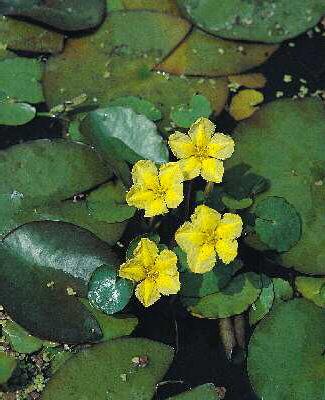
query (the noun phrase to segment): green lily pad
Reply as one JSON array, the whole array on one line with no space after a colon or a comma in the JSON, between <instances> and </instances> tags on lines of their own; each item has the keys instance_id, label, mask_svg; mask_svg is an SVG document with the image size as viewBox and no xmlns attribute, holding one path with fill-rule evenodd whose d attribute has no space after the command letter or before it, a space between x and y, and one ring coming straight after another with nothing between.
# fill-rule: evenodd
<instances>
[{"instance_id":1,"label":"green lily pad","mask_svg":"<svg viewBox=\"0 0 325 400\"><path fill-rule=\"evenodd\" d=\"M101 336L100 329L95 319L77 299L74 294L86 296L87 292L87 284L94 270L104 264L117 265L117 259L106 243L101 241L89 232L74 225L47 221L26 224L12 232L3 239L0 249L0 269L2 278L0 284L0 302L14 320L33 335L48 340L67 343L77 343L98 340Z\"/></svg>"},{"instance_id":2,"label":"green lily pad","mask_svg":"<svg viewBox=\"0 0 325 400\"><path fill-rule=\"evenodd\" d=\"M248 1L244 0L229 0L225 2L222 0L206 0L202 1L192 0L178 0L178 3L184 11L193 21L196 25L213 34L229 39L237 39L275 43L279 43L287 39L294 37L316 25L325 11L324 3L320 0L293 0L290 3L284 0L263 1L257 0Z\"/></svg>"},{"instance_id":3,"label":"green lily pad","mask_svg":"<svg viewBox=\"0 0 325 400\"><path fill-rule=\"evenodd\" d=\"M20 102L37 103L44 101L42 87L40 82L43 72L43 66L40 60L21 57L14 57L0 60L0 85L1 91L5 92L7 96Z\"/></svg>"},{"instance_id":4,"label":"green lily pad","mask_svg":"<svg viewBox=\"0 0 325 400\"><path fill-rule=\"evenodd\" d=\"M191 76L222 76L240 73L263 64L279 47L275 45L244 43L217 38L198 29L194 29L179 46L160 64L156 66L157 70L164 71L168 73L179 75L183 74Z\"/></svg>"},{"instance_id":5,"label":"green lily pad","mask_svg":"<svg viewBox=\"0 0 325 400\"><path fill-rule=\"evenodd\" d=\"M5 384L10 378L17 365L17 361L15 357L9 355L3 352L0 352L0 384Z\"/></svg>"},{"instance_id":6,"label":"green lily pad","mask_svg":"<svg viewBox=\"0 0 325 400\"><path fill-rule=\"evenodd\" d=\"M8 99L8 101L0 101L0 125L16 126L23 125L34 119L36 114L36 108L30 105L31 104L15 102Z\"/></svg>"},{"instance_id":7,"label":"green lily pad","mask_svg":"<svg viewBox=\"0 0 325 400\"><path fill-rule=\"evenodd\" d=\"M66 362L50 381L42 394L41 400L85 400L91 398L97 399L126 400L134 399L151 400L155 392L155 386L163 377L172 361L173 355L172 348L163 344L146 339L136 338L127 338L123 339L117 339L101 344L96 345L81 352ZM142 356L149 362L145 367L139 367L131 360Z\"/></svg>"},{"instance_id":8,"label":"green lily pad","mask_svg":"<svg viewBox=\"0 0 325 400\"><path fill-rule=\"evenodd\" d=\"M297 400L323 399L324 395L325 370L324 347L325 314L322 309L303 299L296 299L286 303L282 303L273 309L269 314L256 328L250 341L248 355L248 371L251 383L257 395L265 400L276 400L290 398Z\"/></svg>"},{"instance_id":9,"label":"green lily pad","mask_svg":"<svg viewBox=\"0 0 325 400\"><path fill-rule=\"evenodd\" d=\"M267 197L281 197L293 206L301 218L302 230L301 238L293 248L286 252L278 254L278 262L286 267L310 274L325 274L325 239L323 234L325 227L325 221L323 217L325 210L325 185L323 185L325 176L325 146L323 128L325 117L324 106L320 100L313 98L307 98L295 101L291 99L278 100L264 106L249 119L239 123L234 133L234 139L236 143L236 150L232 158L226 161L225 165L227 170L238 169L246 165L252 173L263 177L270 182L268 190L258 195L254 202L256 207ZM231 174L225 173L224 178L226 185L230 182ZM286 238L280 237L280 241L286 242Z\"/></svg>"},{"instance_id":10,"label":"green lily pad","mask_svg":"<svg viewBox=\"0 0 325 400\"><path fill-rule=\"evenodd\" d=\"M130 300L133 294L134 284L130 281L117 276L116 270L113 270L111 266L103 265L93 273L89 283L88 298L91 304L92 305L107 314L113 314L123 310Z\"/></svg>"},{"instance_id":11,"label":"green lily pad","mask_svg":"<svg viewBox=\"0 0 325 400\"><path fill-rule=\"evenodd\" d=\"M255 210L256 219L255 222L255 230L261 240L271 249L281 252L287 251L295 245L299 240L301 236L301 220L299 215L294 207L284 199L279 197L268 197L258 203Z\"/></svg>"},{"instance_id":12,"label":"green lily pad","mask_svg":"<svg viewBox=\"0 0 325 400\"><path fill-rule=\"evenodd\" d=\"M323 294L323 290L325 283L325 278L300 277L297 277L295 281L295 285L297 289L301 294L306 299L311 301L320 307L325 307L325 298Z\"/></svg>"},{"instance_id":13,"label":"green lily pad","mask_svg":"<svg viewBox=\"0 0 325 400\"><path fill-rule=\"evenodd\" d=\"M117 106L121 107L130 108L138 114L142 114L152 121L158 121L162 118L162 114L160 110L152 103L139 97L133 96L124 96L111 101L110 100L109 106Z\"/></svg>"},{"instance_id":14,"label":"green lily pad","mask_svg":"<svg viewBox=\"0 0 325 400\"><path fill-rule=\"evenodd\" d=\"M183 105L177 106L172 110L171 114L171 118L174 123L179 127L187 128L191 126L199 117L204 117L208 118L212 113L212 109L210 103L204 96L200 95L194 95L191 100L189 105Z\"/></svg>"},{"instance_id":15,"label":"green lily pad","mask_svg":"<svg viewBox=\"0 0 325 400\"><path fill-rule=\"evenodd\" d=\"M104 221L108 223L122 222L131 218L135 213L136 209L127 205L125 200L126 190L124 186L118 181L116 182L111 182L101 186L100 188L91 192L87 199L87 206L91 215L98 221Z\"/></svg>"},{"instance_id":16,"label":"green lily pad","mask_svg":"<svg viewBox=\"0 0 325 400\"><path fill-rule=\"evenodd\" d=\"M252 305L249 312L249 322L251 326L257 323L261 320L268 314L272 307L274 299L274 291L272 279L271 279L265 275L261 275L262 288L261 293L257 299Z\"/></svg>"},{"instance_id":17,"label":"green lily pad","mask_svg":"<svg viewBox=\"0 0 325 400\"><path fill-rule=\"evenodd\" d=\"M33 353L41 349L44 343L44 341L38 338L31 335L23 328L13 321L7 321L2 328L3 333L11 345L12 349L17 352L27 354Z\"/></svg>"},{"instance_id":18,"label":"green lily pad","mask_svg":"<svg viewBox=\"0 0 325 400\"><path fill-rule=\"evenodd\" d=\"M183 299L183 302L188 305L188 310L192 315L211 319L225 318L240 314L245 311L248 307L256 301L261 291L261 280L259 276L254 273L250 272L248 273L241 274L232 279L228 285L219 292L197 299L194 302L188 298Z\"/></svg>"},{"instance_id":19,"label":"green lily pad","mask_svg":"<svg viewBox=\"0 0 325 400\"><path fill-rule=\"evenodd\" d=\"M166 400L173 400L171 399L180 400L197 400L201 399L208 400L220 400L220 398L218 394L217 389L214 384L210 383L208 383L195 387L195 388L188 391L172 397L171 397Z\"/></svg>"},{"instance_id":20,"label":"green lily pad","mask_svg":"<svg viewBox=\"0 0 325 400\"><path fill-rule=\"evenodd\" d=\"M24 17L37 21L61 30L74 31L92 28L100 24L103 18L105 12L106 0L93 0L89 2L86 0L81 0L77 1L73 0L52 0L49 2L34 0L2 0L0 7L0 14Z\"/></svg>"},{"instance_id":21,"label":"green lily pad","mask_svg":"<svg viewBox=\"0 0 325 400\"><path fill-rule=\"evenodd\" d=\"M0 187L0 200L1 208L10 206L14 208L29 207L35 207L39 205L65 199L91 188L107 180L112 176L112 172L100 159L93 149L85 145L60 139L54 140L38 140L13 146L7 150L0 152L0 168L2 176Z\"/></svg>"},{"instance_id":22,"label":"green lily pad","mask_svg":"<svg viewBox=\"0 0 325 400\"><path fill-rule=\"evenodd\" d=\"M117 107L108 107L90 112L82 123L84 129L88 131L94 145L109 161L114 158L132 163L142 159L149 159L158 163L163 163L168 161L169 157L168 149L161 136L159 135L155 124L143 115L139 115L129 108ZM146 146L142 145L146 142Z\"/></svg>"},{"instance_id":23,"label":"green lily pad","mask_svg":"<svg viewBox=\"0 0 325 400\"><path fill-rule=\"evenodd\" d=\"M6 44L7 48L14 50L25 51L40 53L50 53L54 54L63 51L64 36L61 34L27 22L13 19L13 18L2 16L0 20L0 31L1 43Z\"/></svg>"},{"instance_id":24,"label":"green lily pad","mask_svg":"<svg viewBox=\"0 0 325 400\"><path fill-rule=\"evenodd\" d=\"M100 326L103 335L100 341L102 342L121 337L130 335L134 330L138 324L138 318L134 316L130 315L126 315L120 314L114 316L108 315L95 308L91 306L89 302L82 298L82 302L87 308L95 317Z\"/></svg>"},{"instance_id":25,"label":"green lily pad","mask_svg":"<svg viewBox=\"0 0 325 400\"><path fill-rule=\"evenodd\" d=\"M47 63L43 81L46 100L50 108L73 98L83 93L87 94L87 104L96 104L104 108L110 101L127 96L137 96L154 104L162 113L164 118L160 125L165 129L169 127L169 118L171 107L177 104L188 104L194 94L204 95L210 102L214 111L219 115L226 103L229 89L227 79L223 78L217 79L185 78L154 71L153 67L172 51L183 39L190 29L189 23L185 20L164 13L134 10L125 12L114 12L109 15L102 26L95 33L79 38L69 39L66 44L63 53L50 59ZM78 74L73 73L78 69Z\"/></svg>"}]
</instances>

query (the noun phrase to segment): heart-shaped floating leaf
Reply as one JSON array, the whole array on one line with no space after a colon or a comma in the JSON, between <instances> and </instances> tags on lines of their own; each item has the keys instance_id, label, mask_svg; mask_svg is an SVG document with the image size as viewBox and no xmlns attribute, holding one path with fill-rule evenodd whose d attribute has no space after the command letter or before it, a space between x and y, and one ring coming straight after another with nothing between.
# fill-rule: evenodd
<instances>
[{"instance_id":1,"label":"heart-shaped floating leaf","mask_svg":"<svg viewBox=\"0 0 325 400\"><path fill-rule=\"evenodd\" d=\"M100 221L104 221L109 223L122 222L132 217L137 209L126 204L125 195L126 197L126 188L118 181L116 182L111 182L102 186L98 189L93 191L87 198L87 206L90 212L91 216Z\"/></svg>"},{"instance_id":2,"label":"heart-shaped floating leaf","mask_svg":"<svg viewBox=\"0 0 325 400\"><path fill-rule=\"evenodd\" d=\"M220 400L220 396L218 394L217 389L214 384L210 383L207 383L194 388L188 391L172 397L171 397L166 400L197 400L201 399L208 400Z\"/></svg>"},{"instance_id":3,"label":"heart-shaped floating leaf","mask_svg":"<svg viewBox=\"0 0 325 400\"><path fill-rule=\"evenodd\" d=\"M261 291L261 281L259 276L254 273L247 273L241 274L232 279L228 285L218 292L204 297L195 299L191 298L182 298L184 304L188 306L188 310L192 315L212 319L225 318L240 314L246 310L250 305L256 301Z\"/></svg>"},{"instance_id":4,"label":"heart-shaped floating leaf","mask_svg":"<svg viewBox=\"0 0 325 400\"><path fill-rule=\"evenodd\" d=\"M156 385L163 377L172 361L173 355L173 349L163 344L146 339L136 338L128 338L126 339L117 339L101 344L96 345L81 352L66 362L50 381L42 395L41 400L84 400L92 398L97 399L124 400L138 399L145 400L151 400L155 392ZM137 359L144 360L143 367L138 367Z\"/></svg>"},{"instance_id":5,"label":"heart-shaped floating leaf","mask_svg":"<svg viewBox=\"0 0 325 400\"><path fill-rule=\"evenodd\" d=\"M109 102L109 106L118 106L127 108L131 108L132 110L138 114L142 114L152 121L159 121L162 117L162 113L154 104L147 100L134 96L125 96L113 100Z\"/></svg>"},{"instance_id":6,"label":"heart-shaped floating leaf","mask_svg":"<svg viewBox=\"0 0 325 400\"><path fill-rule=\"evenodd\" d=\"M82 192L102 183L112 176L112 172L100 159L93 149L85 145L60 139L54 140L38 140L13 146L7 150L0 152L0 169L2 178L0 184L0 202L1 208L9 207L16 208L36 207L42 204L66 199L77 193Z\"/></svg>"},{"instance_id":7,"label":"heart-shaped floating leaf","mask_svg":"<svg viewBox=\"0 0 325 400\"><path fill-rule=\"evenodd\" d=\"M143 115L139 115L129 108L117 107L108 107L104 109L100 109L90 112L86 118L82 122L83 129L88 131L95 146L109 162L113 158L126 161L133 163L141 159L149 159L158 163L167 162L169 158L168 149L161 136L159 135L155 124ZM144 142L147 145L143 146Z\"/></svg>"},{"instance_id":8,"label":"heart-shaped floating leaf","mask_svg":"<svg viewBox=\"0 0 325 400\"><path fill-rule=\"evenodd\" d=\"M36 114L36 108L26 103L18 103L9 99L6 101L0 101L0 125L17 126L26 124L34 118Z\"/></svg>"},{"instance_id":9,"label":"heart-shaped floating leaf","mask_svg":"<svg viewBox=\"0 0 325 400\"><path fill-rule=\"evenodd\" d=\"M2 330L4 335L11 345L12 349L17 352L22 353L28 354L33 353L41 349L44 343L44 341L38 338L31 335L23 328L13 321L8 321L3 325Z\"/></svg>"},{"instance_id":10,"label":"heart-shaped floating leaf","mask_svg":"<svg viewBox=\"0 0 325 400\"><path fill-rule=\"evenodd\" d=\"M257 395L265 400L291 399L300 400L322 399L324 395L325 367L324 350L324 339L325 319L324 310L304 299L297 299L281 304L274 308L262 322L258 324L250 341L248 356L248 371L251 383Z\"/></svg>"},{"instance_id":11,"label":"heart-shaped floating leaf","mask_svg":"<svg viewBox=\"0 0 325 400\"><path fill-rule=\"evenodd\" d=\"M0 248L0 270L2 278L0 284L0 303L4 305L10 316L32 334L38 337L54 341L71 343L93 341L101 337L100 329L95 319L77 299L73 294L86 295L88 282L94 270L104 263L117 264L117 259L106 243L101 241L89 232L74 225L49 221L31 223L22 226L5 237Z\"/></svg>"},{"instance_id":12,"label":"heart-shaped floating leaf","mask_svg":"<svg viewBox=\"0 0 325 400\"><path fill-rule=\"evenodd\" d=\"M310 274L325 274L325 238L323 234L325 227L325 221L323 217L325 210L325 187L324 183L325 173L325 144L323 130L325 115L324 107L321 101L315 98L308 98L295 101L291 99L279 100L265 105L250 118L238 124L233 136L236 143L236 150L232 158L225 163L226 170L239 169L246 165L253 174L264 176L270 183L268 190L256 198L255 206L267 196L281 197L293 206L300 215L302 227L302 234L300 240L291 250L277 255L279 263L286 267ZM232 175L225 172L224 181L227 185L231 184Z\"/></svg>"},{"instance_id":13,"label":"heart-shaped floating leaf","mask_svg":"<svg viewBox=\"0 0 325 400\"><path fill-rule=\"evenodd\" d=\"M155 67L158 70L173 74L195 76L223 76L231 74L237 74L257 66L263 63L277 50L278 46L273 45L241 43L217 38L199 29L194 29L179 46L160 64Z\"/></svg>"},{"instance_id":14,"label":"heart-shaped floating leaf","mask_svg":"<svg viewBox=\"0 0 325 400\"><path fill-rule=\"evenodd\" d=\"M2 44L6 44L7 48L15 50L43 53L58 53L62 51L63 47L64 35L58 33L24 21L16 20L12 18L3 16L0 20L0 24L1 40Z\"/></svg>"},{"instance_id":15,"label":"heart-shaped floating leaf","mask_svg":"<svg viewBox=\"0 0 325 400\"><path fill-rule=\"evenodd\" d=\"M305 298L313 302L318 306L325 307L325 297L323 292L325 285L325 278L300 277L297 277L295 281L296 288L301 294Z\"/></svg>"},{"instance_id":16,"label":"heart-shaped floating leaf","mask_svg":"<svg viewBox=\"0 0 325 400\"><path fill-rule=\"evenodd\" d=\"M161 0L158 2L155 0L108 0L108 11L131 10L144 10L157 11L176 16L181 16L179 8L174 0Z\"/></svg>"},{"instance_id":17,"label":"heart-shaped floating leaf","mask_svg":"<svg viewBox=\"0 0 325 400\"><path fill-rule=\"evenodd\" d=\"M200 27L207 31L219 36L230 39L240 39L245 40L278 43L295 36L305 31L314 26L325 12L325 7L322 0L294 0L290 2L284 1L266 1L254 0L250 1L242 0L206 0L202 1L192 0L178 0L178 3L189 17Z\"/></svg>"},{"instance_id":18,"label":"heart-shaped floating leaf","mask_svg":"<svg viewBox=\"0 0 325 400\"><path fill-rule=\"evenodd\" d=\"M40 103L44 100L41 83L40 82L43 72L43 65L39 60L21 57L14 57L0 60L0 89L8 96L15 99L16 101L32 103Z\"/></svg>"},{"instance_id":19,"label":"heart-shaped floating leaf","mask_svg":"<svg viewBox=\"0 0 325 400\"><path fill-rule=\"evenodd\" d=\"M105 12L106 0L93 0L89 2L86 0L53 0L49 1L29 0L2 0L0 6L0 14L31 18L32 19L59 29L71 31L82 30L92 28L100 24Z\"/></svg>"},{"instance_id":20,"label":"heart-shaped floating leaf","mask_svg":"<svg viewBox=\"0 0 325 400\"><path fill-rule=\"evenodd\" d=\"M201 95L194 95L191 100L189 105L183 105L177 106L172 110L171 115L171 119L177 126L181 127L186 128L190 127L199 117L204 117L208 118L211 114L213 110L212 109L209 100L205 97Z\"/></svg>"},{"instance_id":21,"label":"heart-shaped floating leaf","mask_svg":"<svg viewBox=\"0 0 325 400\"><path fill-rule=\"evenodd\" d=\"M15 357L7 355L6 353L0 351L0 384L5 384L10 378L17 365L17 361Z\"/></svg>"},{"instance_id":22,"label":"heart-shaped floating leaf","mask_svg":"<svg viewBox=\"0 0 325 400\"><path fill-rule=\"evenodd\" d=\"M271 279L265 275L261 275L261 279L262 289L260 294L256 301L252 305L249 312L249 322L251 325L255 324L265 317L271 309L273 304L274 298L274 291L272 279Z\"/></svg>"},{"instance_id":23,"label":"heart-shaped floating leaf","mask_svg":"<svg viewBox=\"0 0 325 400\"><path fill-rule=\"evenodd\" d=\"M114 316L108 315L95 308L91 306L89 302L84 299L81 299L82 302L87 308L95 317L100 326L103 335L100 341L102 342L123 336L127 336L131 334L138 324L138 320L135 316L122 314Z\"/></svg>"},{"instance_id":24,"label":"heart-shaped floating leaf","mask_svg":"<svg viewBox=\"0 0 325 400\"><path fill-rule=\"evenodd\" d=\"M128 303L133 293L133 285L131 281L117 277L116 270L113 270L110 266L102 265L93 274L89 283L88 298L90 302L94 307L98 308L107 314L113 314L122 310Z\"/></svg>"},{"instance_id":25,"label":"heart-shaped floating leaf","mask_svg":"<svg viewBox=\"0 0 325 400\"><path fill-rule=\"evenodd\" d=\"M301 236L301 219L295 208L283 198L277 197L268 197L257 204L255 211L256 218L255 227L256 232L261 240L271 249L281 252L287 251L295 245L299 240Z\"/></svg>"},{"instance_id":26,"label":"heart-shaped floating leaf","mask_svg":"<svg viewBox=\"0 0 325 400\"><path fill-rule=\"evenodd\" d=\"M95 104L105 107L112 100L126 96L137 96L149 101L161 110L164 118L160 124L168 134L170 125L169 117L172 106L189 103L193 95L202 94L209 100L214 111L219 114L224 107L228 97L228 80L223 78L215 79L204 79L193 77L185 78L154 71L152 67L166 56L183 40L190 28L190 24L185 20L165 13L135 10L124 12L116 12L110 13L101 27L92 34L68 40L62 54L49 60L46 66L46 71L43 80L46 100L50 108L78 96L82 93L87 93L87 104ZM162 3L156 2L157 7ZM73 73L78 69L78 74Z\"/></svg>"}]
</instances>

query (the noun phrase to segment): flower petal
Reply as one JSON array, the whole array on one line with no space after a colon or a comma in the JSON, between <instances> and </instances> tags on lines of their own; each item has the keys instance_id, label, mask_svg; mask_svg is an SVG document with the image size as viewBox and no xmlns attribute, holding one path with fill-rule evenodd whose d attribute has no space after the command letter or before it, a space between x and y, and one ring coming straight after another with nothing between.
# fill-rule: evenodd
<instances>
[{"instance_id":1,"label":"flower petal","mask_svg":"<svg viewBox=\"0 0 325 400\"><path fill-rule=\"evenodd\" d=\"M195 157L196 156L193 156L186 159L183 159L178 162L183 174L184 178L184 180L189 180L193 179L198 176L199 176L201 169L201 163L200 159Z\"/></svg>"},{"instance_id":2,"label":"flower petal","mask_svg":"<svg viewBox=\"0 0 325 400\"><path fill-rule=\"evenodd\" d=\"M199 205L201 206L197 206L194 212L191 217L191 220L195 229L201 232L214 232L214 231L220 222L221 216L217 211L209 207L204 205Z\"/></svg>"},{"instance_id":3,"label":"flower petal","mask_svg":"<svg viewBox=\"0 0 325 400\"><path fill-rule=\"evenodd\" d=\"M187 253L195 247L201 246L204 242L205 238L205 234L196 227L190 222L186 222L175 232L175 239L178 245Z\"/></svg>"},{"instance_id":4,"label":"flower petal","mask_svg":"<svg viewBox=\"0 0 325 400\"><path fill-rule=\"evenodd\" d=\"M177 274L178 270L177 269L177 258L176 254L172 251L167 249L165 249L161 251L161 252L157 257L155 262L154 269L161 274L169 275L173 276L173 275Z\"/></svg>"},{"instance_id":5,"label":"flower petal","mask_svg":"<svg viewBox=\"0 0 325 400\"><path fill-rule=\"evenodd\" d=\"M141 186L145 189L157 190L159 187L158 172L157 168L153 162L149 160L140 160L133 166L132 171L132 176L134 184Z\"/></svg>"},{"instance_id":6,"label":"flower petal","mask_svg":"<svg viewBox=\"0 0 325 400\"><path fill-rule=\"evenodd\" d=\"M220 160L224 160L228 158L233 154L235 145L234 141L230 136L222 134L223 133L215 133L217 134L213 135L207 147L207 155L211 157L216 158Z\"/></svg>"},{"instance_id":7,"label":"flower petal","mask_svg":"<svg viewBox=\"0 0 325 400\"><path fill-rule=\"evenodd\" d=\"M144 281L137 285L135 292L135 294L139 301L146 307L148 307L155 303L161 297L159 292L154 281L149 279L145 279Z\"/></svg>"},{"instance_id":8,"label":"flower petal","mask_svg":"<svg viewBox=\"0 0 325 400\"><path fill-rule=\"evenodd\" d=\"M161 166L159 172L159 178L160 184L163 190L164 190L168 189L171 185L178 184L182 182L183 182L183 175L182 171L178 162L171 162Z\"/></svg>"},{"instance_id":9,"label":"flower petal","mask_svg":"<svg viewBox=\"0 0 325 400\"><path fill-rule=\"evenodd\" d=\"M228 264L233 261L236 257L238 252L238 245L237 241L233 240L234 241L226 240L218 240L215 247L218 257L221 259L224 264Z\"/></svg>"},{"instance_id":10,"label":"flower petal","mask_svg":"<svg viewBox=\"0 0 325 400\"><path fill-rule=\"evenodd\" d=\"M243 223L241 218L240 216L236 214L227 213L225 214L224 214L222 219L217 227L216 232L216 234L219 239L230 240L230 241L240 237L242 230Z\"/></svg>"},{"instance_id":11,"label":"flower petal","mask_svg":"<svg viewBox=\"0 0 325 400\"><path fill-rule=\"evenodd\" d=\"M214 158L207 158L202 161L202 167L201 174L204 179L209 182L213 182L218 183L222 182L224 171L223 162Z\"/></svg>"},{"instance_id":12,"label":"flower petal","mask_svg":"<svg viewBox=\"0 0 325 400\"><path fill-rule=\"evenodd\" d=\"M168 141L169 147L170 147L173 154L179 159L188 158L194 154L195 150L194 144L189 136L180 132L175 132L174 134L170 135Z\"/></svg>"},{"instance_id":13,"label":"flower petal","mask_svg":"<svg viewBox=\"0 0 325 400\"><path fill-rule=\"evenodd\" d=\"M156 196L153 191L144 189L142 186L134 185L133 185L127 193L126 196L126 201L128 205L133 206L140 209L145 209L148 203L152 202L155 200Z\"/></svg>"},{"instance_id":14,"label":"flower petal","mask_svg":"<svg viewBox=\"0 0 325 400\"><path fill-rule=\"evenodd\" d=\"M213 134L215 130L215 126L209 119L205 118L199 118L192 124L189 130L189 135L191 138L195 146L201 148L206 147L210 141L211 137Z\"/></svg>"},{"instance_id":15,"label":"flower petal","mask_svg":"<svg viewBox=\"0 0 325 400\"><path fill-rule=\"evenodd\" d=\"M156 285L158 290L161 294L166 295L176 294L180 289L179 273L175 273L177 274L171 276L171 275L160 274L158 278L156 280Z\"/></svg>"},{"instance_id":16,"label":"flower petal","mask_svg":"<svg viewBox=\"0 0 325 400\"><path fill-rule=\"evenodd\" d=\"M158 248L156 243L147 238L142 238L133 253L133 254L139 264L140 263L143 267L148 268L150 268L154 266L156 258L157 258L158 254Z\"/></svg>"},{"instance_id":17,"label":"flower petal","mask_svg":"<svg viewBox=\"0 0 325 400\"><path fill-rule=\"evenodd\" d=\"M153 201L147 202L144 208L145 208L145 212L144 216L147 217L151 217L167 213L168 211L166 204L163 198L164 197L156 197Z\"/></svg>"},{"instance_id":18,"label":"flower petal","mask_svg":"<svg viewBox=\"0 0 325 400\"><path fill-rule=\"evenodd\" d=\"M144 280L146 277L146 272L143 266L138 261L134 259L130 259L121 265L119 269L119 276L123 278L124 278L137 282Z\"/></svg>"},{"instance_id":19,"label":"flower petal","mask_svg":"<svg viewBox=\"0 0 325 400\"><path fill-rule=\"evenodd\" d=\"M213 244L203 244L203 245L189 252L187 257L188 265L192 272L197 273L205 273L212 270L216 262L216 255L215 250Z\"/></svg>"},{"instance_id":20,"label":"flower petal","mask_svg":"<svg viewBox=\"0 0 325 400\"><path fill-rule=\"evenodd\" d=\"M165 201L167 205L168 208L177 208L184 198L183 193L183 186L180 182L180 184L174 185L169 188L165 193Z\"/></svg>"}]
</instances>

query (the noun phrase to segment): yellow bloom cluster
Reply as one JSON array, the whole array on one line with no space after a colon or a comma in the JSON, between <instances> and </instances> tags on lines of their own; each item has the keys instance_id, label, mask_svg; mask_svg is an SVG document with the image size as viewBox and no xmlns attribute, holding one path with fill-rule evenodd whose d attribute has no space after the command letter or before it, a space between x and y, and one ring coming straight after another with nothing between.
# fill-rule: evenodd
<instances>
[{"instance_id":1,"label":"yellow bloom cluster","mask_svg":"<svg viewBox=\"0 0 325 400\"><path fill-rule=\"evenodd\" d=\"M186 222L176 231L175 236L176 241L182 250L186 252L188 265L191 270L196 273L204 273L212 270L216 262L217 255L224 264L228 264L237 257L238 244L236 240L241 234L242 230L242 220L240 216L236 214L226 213L222 216L215 210L204 205L199 205L195 210L191 218L191 222Z\"/></svg>"},{"instance_id":2,"label":"yellow bloom cluster","mask_svg":"<svg viewBox=\"0 0 325 400\"><path fill-rule=\"evenodd\" d=\"M135 294L141 303L146 307L150 306L156 302L161 296L161 294L166 295L175 294L180 290L179 273L177 269L177 257L175 253L170 250L164 249L159 253L156 243L146 238L141 239L133 254L133 257L120 266L119 272L119 276L133 281L138 283Z\"/></svg>"},{"instance_id":3,"label":"yellow bloom cluster","mask_svg":"<svg viewBox=\"0 0 325 400\"><path fill-rule=\"evenodd\" d=\"M208 182L221 183L224 172L223 161L231 156L234 150L234 142L232 138L221 133L215 133L215 125L206 118L199 118L190 128L187 135L177 131L169 137L169 145L173 153L180 161L162 164L158 169L152 161L146 160L139 161L133 166L132 173L133 185L127 193L126 200L130 206L145 210L145 218L167 213L169 208L177 208L183 200L183 181L192 179L200 175ZM217 211L202 204L196 208L190 222L185 222L175 233L176 242L186 254L189 267L194 273L204 273L210 271L215 265L217 257L226 264L234 260L237 254L238 243L236 239L242 234L242 221L239 215L227 213L222 216ZM171 250L163 250L159 253L157 245L148 239L142 239L134 252L133 257L120 266L119 272L120 276L138 283L135 293L138 298L146 308L156 302L162 294L166 295L175 294L180 290L179 274L177 268L177 257Z\"/></svg>"}]
</instances>

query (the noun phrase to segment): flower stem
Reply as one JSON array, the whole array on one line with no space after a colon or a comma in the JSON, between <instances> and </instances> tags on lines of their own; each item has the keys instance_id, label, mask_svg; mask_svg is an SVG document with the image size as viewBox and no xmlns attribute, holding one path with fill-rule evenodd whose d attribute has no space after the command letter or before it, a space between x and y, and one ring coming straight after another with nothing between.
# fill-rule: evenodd
<instances>
[{"instance_id":1,"label":"flower stem","mask_svg":"<svg viewBox=\"0 0 325 400\"><path fill-rule=\"evenodd\" d=\"M204 190L204 197L206 198L210 195L212 191L214 186L214 182L207 182L207 183Z\"/></svg>"},{"instance_id":2,"label":"flower stem","mask_svg":"<svg viewBox=\"0 0 325 400\"><path fill-rule=\"evenodd\" d=\"M231 360L233 351L236 345L236 340L235 336L234 327L231 318L227 317L229 318L222 318L218 320L219 324L219 328L220 336L225 352L226 356L228 360Z\"/></svg>"}]
</instances>

